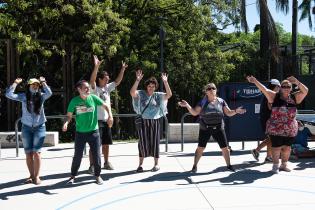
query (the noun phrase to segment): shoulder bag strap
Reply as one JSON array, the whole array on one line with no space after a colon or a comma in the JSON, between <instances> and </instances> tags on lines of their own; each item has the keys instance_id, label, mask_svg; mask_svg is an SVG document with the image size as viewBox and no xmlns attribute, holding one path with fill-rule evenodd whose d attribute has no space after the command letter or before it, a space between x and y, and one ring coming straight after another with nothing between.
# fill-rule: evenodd
<instances>
[{"instance_id":1,"label":"shoulder bag strap","mask_svg":"<svg viewBox=\"0 0 315 210\"><path fill-rule=\"evenodd\" d=\"M149 105L151 101L154 94L150 97L150 99L148 103L145 107L141 113L141 115L142 115Z\"/></svg>"}]
</instances>

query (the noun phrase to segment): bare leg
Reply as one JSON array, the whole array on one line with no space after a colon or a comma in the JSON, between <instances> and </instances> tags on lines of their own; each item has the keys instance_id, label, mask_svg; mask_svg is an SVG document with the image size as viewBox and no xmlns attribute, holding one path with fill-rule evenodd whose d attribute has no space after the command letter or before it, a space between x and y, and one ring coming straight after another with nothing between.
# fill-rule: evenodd
<instances>
[{"instance_id":1,"label":"bare leg","mask_svg":"<svg viewBox=\"0 0 315 210\"><path fill-rule=\"evenodd\" d=\"M197 167L197 165L202 155L205 148L206 147L200 147L198 146L195 152L194 160L194 164L193 167Z\"/></svg>"},{"instance_id":2,"label":"bare leg","mask_svg":"<svg viewBox=\"0 0 315 210\"><path fill-rule=\"evenodd\" d=\"M279 160L281 151L281 147L272 147L272 154L273 164L277 164L277 165L279 164Z\"/></svg>"},{"instance_id":3,"label":"bare leg","mask_svg":"<svg viewBox=\"0 0 315 210\"><path fill-rule=\"evenodd\" d=\"M26 161L30 176L30 178L33 178L31 179L35 178L34 171L34 163L33 152L29 153L27 153L26 156Z\"/></svg>"},{"instance_id":4,"label":"bare leg","mask_svg":"<svg viewBox=\"0 0 315 210\"><path fill-rule=\"evenodd\" d=\"M262 141L257 147L255 150L258 152L260 152L261 149L268 145L269 138L268 137Z\"/></svg>"},{"instance_id":5,"label":"bare leg","mask_svg":"<svg viewBox=\"0 0 315 210\"><path fill-rule=\"evenodd\" d=\"M102 152L104 156L104 162L107 163L108 163L109 155L109 145L102 145Z\"/></svg>"},{"instance_id":6,"label":"bare leg","mask_svg":"<svg viewBox=\"0 0 315 210\"><path fill-rule=\"evenodd\" d=\"M142 166L144 160L144 157L139 157L139 167L143 167Z\"/></svg>"},{"instance_id":7,"label":"bare leg","mask_svg":"<svg viewBox=\"0 0 315 210\"><path fill-rule=\"evenodd\" d=\"M231 165L230 162L230 153L228 147L223 147L225 148L221 148L222 154L225 160L227 166Z\"/></svg>"},{"instance_id":8,"label":"bare leg","mask_svg":"<svg viewBox=\"0 0 315 210\"><path fill-rule=\"evenodd\" d=\"M267 145L267 157L272 157L272 146L270 138L268 136L268 140L266 141Z\"/></svg>"},{"instance_id":9,"label":"bare leg","mask_svg":"<svg viewBox=\"0 0 315 210\"><path fill-rule=\"evenodd\" d=\"M40 177L39 179L39 175L41 164L41 156L40 152L34 152L34 160L33 164L34 170L34 176L35 184L40 184L41 182Z\"/></svg>"}]
</instances>

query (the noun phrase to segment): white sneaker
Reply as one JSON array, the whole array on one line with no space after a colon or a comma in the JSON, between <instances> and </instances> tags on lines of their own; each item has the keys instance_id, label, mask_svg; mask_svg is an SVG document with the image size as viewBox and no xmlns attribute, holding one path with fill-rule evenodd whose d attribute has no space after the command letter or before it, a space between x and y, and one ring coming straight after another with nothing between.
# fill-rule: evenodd
<instances>
[{"instance_id":1,"label":"white sneaker","mask_svg":"<svg viewBox=\"0 0 315 210\"><path fill-rule=\"evenodd\" d=\"M96 182L98 185L102 185L103 183L103 179L99 176L96 177Z\"/></svg>"}]
</instances>

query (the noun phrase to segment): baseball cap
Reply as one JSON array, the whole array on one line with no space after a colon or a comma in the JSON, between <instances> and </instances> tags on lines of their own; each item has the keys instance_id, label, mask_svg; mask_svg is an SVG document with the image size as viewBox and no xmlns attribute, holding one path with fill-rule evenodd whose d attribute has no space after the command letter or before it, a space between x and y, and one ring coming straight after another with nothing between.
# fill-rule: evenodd
<instances>
[{"instance_id":1,"label":"baseball cap","mask_svg":"<svg viewBox=\"0 0 315 210\"><path fill-rule=\"evenodd\" d=\"M40 84L39 80L35 79L37 78L32 78L30 79L29 79L27 84L30 85L36 83Z\"/></svg>"},{"instance_id":2,"label":"baseball cap","mask_svg":"<svg viewBox=\"0 0 315 210\"><path fill-rule=\"evenodd\" d=\"M280 80L275 79L271 79L270 82L272 85L281 86L280 82L278 81Z\"/></svg>"}]
</instances>

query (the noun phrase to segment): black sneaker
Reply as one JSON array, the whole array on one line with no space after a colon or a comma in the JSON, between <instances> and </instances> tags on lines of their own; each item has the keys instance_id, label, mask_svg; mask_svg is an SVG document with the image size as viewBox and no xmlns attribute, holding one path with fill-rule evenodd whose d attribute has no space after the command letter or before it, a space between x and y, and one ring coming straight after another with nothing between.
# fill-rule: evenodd
<instances>
[{"instance_id":1,"label":"black sneaker","mask_svg":"<svg viewBox=\"0 0 315 210\"><path fill-rule=\"evenodd\" d=\"M144 171L142 167L140 166L136 169L136 173L140 173Z\"/></svg>"},{"instance_id":2,"label":"black sneaker","mask_svg":"<svg viewBox=\"0 0 315 210\"><path fill-rule=\"evenodd\" d=\"M268 155L265 159L264 163L273 163L272 157L268 157Z\"/></svg>"},{"instance_id":3,"label":"black sneaker","mask_svg":"<svg viewBox=\"0 0 315 210\"><path fill-rule=\"evenodd\" d=\"M228 165L227 168L229 171L235 172L235 170L232 165Z\"/></svg>"},{"instance_id":4,"label":"black sneaker","mask_svg":"<svg viewBox=\"0 0 315 210\"><path fill-rule=\"evenodd\" d=\"M251 150L251 153L256 160L257 161L259 161L259 152L256 151L256 149L252 149L254 150Z\"/></svg>"}]
</instances>

